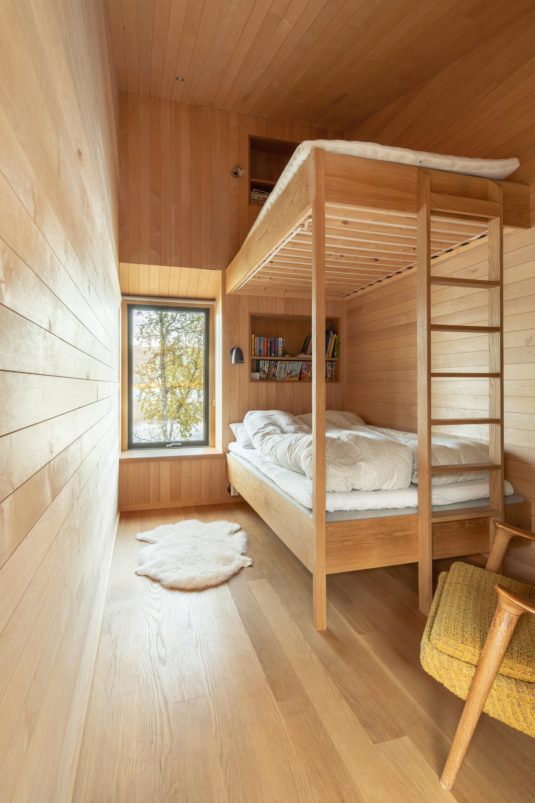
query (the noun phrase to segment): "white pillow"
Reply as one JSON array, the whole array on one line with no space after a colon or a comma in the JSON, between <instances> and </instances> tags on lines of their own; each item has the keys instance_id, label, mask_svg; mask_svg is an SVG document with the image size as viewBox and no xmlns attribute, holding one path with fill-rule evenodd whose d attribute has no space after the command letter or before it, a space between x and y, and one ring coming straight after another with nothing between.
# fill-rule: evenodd
<instances>
[{"instance_id":1,"label":"white pillow","mask_svg":"<svg viewBox=\"0 0 535 803\"><path fill-rule=\"evenodd\" d=\"M350 412L334 411L326 410L326 422L327 426L343 429L347 429L357 425L366 425L362 418L355 414ZM308 413L297 416L297 417L311 428L312 426L312 413Z\"/></svg>"},{"instance_id":2,"label":"white pillow","mask_svg":"<svg viewBox=\"0 0 535 803\"><path fill-rule=\"evenodd\" d=\"M361 417L354 413L345 411L328 411L326 413L326 421L330 426L342 429L365 425L364 421Z\"/></svg>"},{"instance_id":3,"label":"white pillow","mask_svg":"<svg viewBox=\"0 0 535 803\"><path fill-rule=\"evenodd\" d=\"M231 423L229 425L234 435L237 445L243 448L248 448L252 449L254 448L246 429L245 425L242 423Z\"/></svg>"}]
</instances>

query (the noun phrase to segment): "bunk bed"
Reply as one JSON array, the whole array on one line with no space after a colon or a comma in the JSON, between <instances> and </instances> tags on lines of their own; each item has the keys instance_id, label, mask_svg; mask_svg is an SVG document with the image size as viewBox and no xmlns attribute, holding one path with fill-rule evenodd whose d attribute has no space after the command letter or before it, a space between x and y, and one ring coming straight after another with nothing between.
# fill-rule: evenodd
<instances>
[{"instance_id":1,"label":"bunk bed","mask_svg":"<svg viewBox=\"0 0 535 803\"><path fill-rule=\"evenodd\" d=\"M504 516L503 391L503 227L527 228L531 225L529 187L501 180L516 165L464 160L455 161L399 149L355 148L353 143L304 143L295 153L241 248L226 271L226 293L311 298L313 355L312 404L313 472L312 512L300 508L233 454L227 454L229 478L234 487L313 574L314 625L320 630L326 627L326 579L328 574L418 561L420 609L427 613L432 599L432 559L485 552L489 549L492 519ZM325 510L325 418L326 396L324 339L326 297L345 302L366 288L387 282L410 271L416 271L418 382L418 513L329 521ZM489 472L490 497L489 506L436 513L432 507L432 477L459 470L459 466L431 466L432 427L475 423L469 419L433 420L431 412L431 363L432 331L487 332L490 344L488 377L490 390L489 417L476 422L489 425L489 463L464 465L462 471ZM488 326L437 326L431 320L431 284L487 288L489 300ZM441 276L438 267L443 256L485 238L488 244L488 279L460 279Z\"/></svg>"}]
</instances>

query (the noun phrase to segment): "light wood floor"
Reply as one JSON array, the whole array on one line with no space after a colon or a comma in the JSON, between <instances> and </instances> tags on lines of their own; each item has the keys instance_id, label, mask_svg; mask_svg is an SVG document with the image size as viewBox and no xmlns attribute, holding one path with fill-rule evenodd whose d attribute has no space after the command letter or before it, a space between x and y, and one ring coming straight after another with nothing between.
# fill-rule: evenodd
<instances>
[{"instance_id":1,"label":"light wood floor","mask_svg":"<svg viewBox=\"0 0 535 803\"><path fill-rule=\"evenodd\" d=\"M535 799L535 742L484 715L452 796L441 789L437 781L462 704L419 669L418 648L424 621L417 608L414 567L401 567L340 575L329 580L329 632L318 635L311 624L311 577L247 505L151 513L126 514L120 526L74 796L76 803L259 802L430 803L437 801L532 803ZM134 574L138 545L135 532L185 517L238 520L248 532L254 565L221 587L200 593L172 592Z\"/></svg>"}]
</instances>

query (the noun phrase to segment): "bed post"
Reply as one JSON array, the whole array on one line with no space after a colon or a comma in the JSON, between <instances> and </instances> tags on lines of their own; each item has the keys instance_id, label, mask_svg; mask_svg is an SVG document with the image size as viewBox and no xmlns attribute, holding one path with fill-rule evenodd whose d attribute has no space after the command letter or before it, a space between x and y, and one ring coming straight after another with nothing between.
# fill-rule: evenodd
<instances>
[{"instance_id":1,"label":"bed post","mask_svg":"<svg viewBox=\"0 0 535 803\"><path fill-rule=\"evenodd\" d=\"M313 432L313 514L315 538L313 584L313 610L314 624L317 630L325 630L327 626L326 575L326 530L325 489L326 485L325 440L326 383L325 376L325 180L325 154L321 149L314 149L314 156L312 218L313 234L312 273L312 407Z\"/></svg>"},{"instance_id":2,"label":"bed post","mask_svg":"<svg viewBox=\"0 0 535 803\"><path fill-rule=\"evenodd\" d=\"M488 325L499 330L489 335L489 361L488 370L495 375L489 379L489 417L500 422L489 426L489 462L500 467L500 469L489 473L489 504L496 519L503 520L505 510L504 487L504 382L503 325L503 190L498 184L492 183L489 188L489 198L499 204L499 216L489 220L488 237L488 279L499 284L489 289L489 310ZM491 521L490 531L491 547L494 536L494 528Z\"/></svg>"},{"instance_id":3,"label":"bed post","mask_svg":"<svg viewBox=\"0 0 535 803\"><path fill-rule=\"evenodd\" d=\"M419 610L427 614L431 604L433 592L432 583L432 500L431 477L432 450L431 407L431 300L430 277L430 177L426 171L418 169L417 251L417 406L418 428L418 533L419 551L418 566Z\"/></svg>"}]
</instances>

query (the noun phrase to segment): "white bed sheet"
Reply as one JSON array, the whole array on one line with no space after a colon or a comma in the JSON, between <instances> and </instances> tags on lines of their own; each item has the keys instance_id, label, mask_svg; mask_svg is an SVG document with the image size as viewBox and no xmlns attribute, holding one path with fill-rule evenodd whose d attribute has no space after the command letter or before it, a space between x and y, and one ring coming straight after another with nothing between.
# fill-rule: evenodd
<instances>
[{"instance_id":1,"label":"white bed sheet","mask_svg":"<svg viewBox=\"0 0 535 803\"><path fill-rule=\"evenodd\" d=\"M414 508L418 507L418 490L415 484L406 489L385 491L354 491L346 493L326 493L326 508L327 512ZM248 461L291 497L308 509L312 509L312 482L304 476L274 464L254 449L240 447L235 442L231 442L228 450ZM432 494L433 507L437 507L488 498L489 492L489 484L487 479L434 487ZM509 496L515 492L512 486L507 480L504 486L504 495Z\"/></svg>"},{"instance_id":2,"label":"white bed sheet","mask_svg":"<svg viewBox=\"0 0 535 803\"><path fill-rule=\"evenodd\" d=\"M315 140L303 142L298 146L265 203L251 230L253 230L288 184L295 173L314 148L331 152L364 158L398 163L501 180L513 173L520 165L519 160L515 158L495 160L453 156L380 145L375 143L339 140Z\"/></svg>"}]
</instances>

